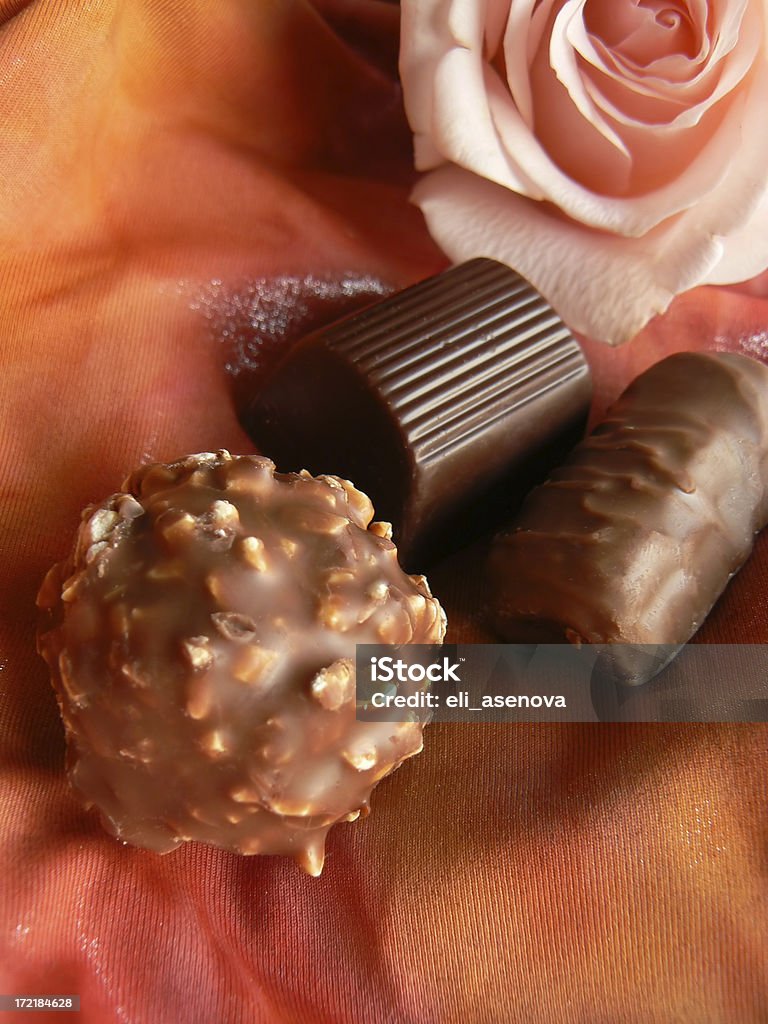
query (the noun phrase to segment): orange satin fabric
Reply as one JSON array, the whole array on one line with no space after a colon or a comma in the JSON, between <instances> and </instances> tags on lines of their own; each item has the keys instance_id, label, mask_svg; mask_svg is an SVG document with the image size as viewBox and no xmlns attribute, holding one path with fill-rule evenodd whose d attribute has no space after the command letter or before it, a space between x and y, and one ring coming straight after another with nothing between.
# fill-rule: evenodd
<instances>
[{"instance_id":1,"label":"orange satin fabric","mask_svg":"<svg viewBox=\"0 0 768 1024\"><path fill-rule=\"evenodd\" d=\"M324 874L312 880L286 859L236 857L197 845L162 858L116 844L70 795L63 773L63 733L44 665L34 651L35 594L45 570L67 551L82 506L113 491L136 463L221 447L252 452L235 413L252 376L299 333L383 292L434 272L444 264L408 199L411 156L396 78L397 7L382 0L94 0L88 3L0 1L0 351L0 793L0 993L79 993L88 1023L429 1024L756 1022L768 1019L767 738L764 725L431 726L424 752L377 789L369 819L333 830ZM685 297L629 347L615 352L587 343L602 407L637 369L673 349L716 346L768 353L768 305L761 281L742 289L701 290ZM768 537L702 629L701 640L768 642ZM486 640L477 552L454 557L431 575L433 586L448 610L452 640Z\"/></svg>"}]
</instances>

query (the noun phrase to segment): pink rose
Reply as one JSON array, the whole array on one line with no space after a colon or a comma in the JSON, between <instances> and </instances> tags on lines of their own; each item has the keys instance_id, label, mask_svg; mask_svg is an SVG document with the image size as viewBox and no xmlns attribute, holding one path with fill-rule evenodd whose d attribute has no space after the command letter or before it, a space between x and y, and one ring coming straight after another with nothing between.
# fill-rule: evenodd
<instances>
[{"instance_id":1,"label":"pink rose","mask_svg":"<svg viewBox=\"0 0 768 1024\"><path fill-rule=\"evenodd\" d=\"M435 239L453 260L486 254L512 266L538 287L572 328L615 345L629 339L677 294L699 284L722 284L746 280L768 267L768 81L766 0L402 0L401 72L407 111L414 132L417 168L430 172L418 184L414 196Z\"/></svg>"}]
</instances>

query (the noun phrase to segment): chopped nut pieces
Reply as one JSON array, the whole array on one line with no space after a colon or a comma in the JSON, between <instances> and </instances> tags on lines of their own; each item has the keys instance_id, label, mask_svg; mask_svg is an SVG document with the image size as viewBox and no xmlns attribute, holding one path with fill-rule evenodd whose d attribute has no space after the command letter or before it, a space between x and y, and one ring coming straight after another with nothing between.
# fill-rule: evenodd
<instances>
[{"instance_id":1,"label":"chopped nut pieces","mask_svg":"<svg viewBox=\"0 0 768 1024\"><path fill-rule=\"evenodd\" d=\"M354 697L355 664L350 658L344 658L321 670L312 680L311 691L316 700L327 710L335 712Z\"/></svg>"},{"instance_id":2,"label":"chopped nut pieces","mask_svg":"<svg viewBox=\"0 0 768 1024\"><path fill-rule=\"evenodd\" d=\"M446 618L423 578L402 572L386 524L372 523L373 508L367 497L339 477L276 473L269 459L219 451L137 470L125 484L125 491L86 511L70 560L51 569L37 599L44 615L38 646L49 665L67 731L71 781L87 803L97 806L108 829L127 842L165 853L187 840L199 840L243 853L288 853L313 875L322 870L326 832L333 824L366 814L373 785L421 748L421 725L356 721L354 648L357 643L434 643L443 641Z\"/></svg>"}]
</instances>

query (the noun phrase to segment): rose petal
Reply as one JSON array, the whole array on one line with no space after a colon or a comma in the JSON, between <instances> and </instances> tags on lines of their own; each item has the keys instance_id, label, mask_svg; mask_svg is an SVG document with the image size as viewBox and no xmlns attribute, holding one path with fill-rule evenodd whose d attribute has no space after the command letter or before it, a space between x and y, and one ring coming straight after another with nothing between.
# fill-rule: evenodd
<instances>
[{"instance_id":1,"label":"rose petal","mask_svg":"<svg viewBox=\"0 0 768 1024\"><path fill-rule=\"evenodd\" d=\"M764 98L768 92L762 63L741 90L731 109L700 152L695 154L672 180L648 193L624 198L615 198L597 193L577 183L562 171L527 128L508 97L489 92L489 101L494 121L504 149L515 158L520 173L539 187L544 196L575 220L601 230L639 237L658 224L700 202L720 183L733 163L748 204L760 193L768 164L768 134L765 130ZM734 225L730 211L736 208L726 203L717 233L726 234ZM659 141L649 136L648 160L652 164ZM641 138L632 140L636 159L642 159ZM563 134L577 122L561 126ZM732 159L737 150L739 155L738 162Z\"/></svg>"},{"instance_id":2,"label":"rose petal","mask_svg":"<svg viewBox=\"0 0 768 1024\"><path fill-rule=\"evenodd\" d=\"M469 4L452 0L448 12L448 28L454 44L472 51L482 52L482 44L485 34L485 21L487 14L487 4L483 0Z\"/></svg>"},{"instance_id":3,"label":"rose petal","mask_svg":"<svg viewBox=\"0 0 768 1024\"><path fill-rule=\"evenodd\" d=\"M599 41L587 36L582 22L572 22L567 26L568 42L593 66L605 74L589 77L587 88L593 100L607 113L621 123L630 124L641 118L642 108L631 102L631 95L651 97L669 106L670 115L665 117L658 115L653 119L659 129L681 130L697 124L711 107L735 88L753 65L760 46L762 31L762 18L753 6L746 12L741 33L725 51L730 56L726 62L716 47L704 70L687 80L680 73L677 81L669 81L657 76L634 79L624 71L613 72L600 60ZM683 69L690 62L681 57L676 63ZM668 69L670 76L676 64L670 59Z\"/></svg>"},{"instance_id":4,"label":"rose petal","mask_svg":"<svg viewBox=\"0 0 768 1024\"><path fill-rule=\"evenodd\" d=\"M600 194L600 188L612 183L614 193L621 191L622 171L618 166L609 174L608 164L595 190L576 183L541 146L495 71L483 62L479 46L475 51L454 48L444 20L450 8L443 0L431 0L432 19L425 16L420 5L403 5L405 42L401 64L408 111L415 134L417 168L430 169L448 160L531 198L547 198L573 218L601 230L638 236L701 199L722 177L736 145L734 134L738 129L733 117L727 118L700 154L687 145L678 163L672 165L673 180L665 185L661 167L651 193L618 198ZM575 109L571 122L556 125L561 138L581 139L585 121ZM764 130L748 139L747 160L754 168L765 159L765 147L756 145ZM638 178L644 180L642 141L633 136L632 143L639 167ZM647 164L654 165L659 151L658 138L649 139ZM534 13L539 16L552 8L552 4L539 6ZM438 63L434 55L441 47L448 50ZM436 27L434 35L424 27L434 20ZM530 0L517 12L530 12ZM455 26L469 33L471 25ZM417 22L415 11L423 12Z\"/></svg>"},{"instance_id":5,"label":"rose petal","mask_svg":"<svg viewBox=\"0 0 768 1024\"><path fill-rule=\"evenodd\" d=\"M660 226L641 239L630 239L594 231L551 212L546 206L509 193L502 188L455 167L444 167L424 177L412 196L425 215L431 233L449 257L457 261L482 254L513 266L541 291L571 328L596 339L618 345L628 340L654 315L664 311L674 296L716 276L716 269L724 251L724 242L710 230L709 219L716 219L716 209L697 208ZM760 247L763 261L768 260L768 234Z\"/></svg>"},{"instance_id":6,"label":"rose petal","mask_svg":"<svg viewBox=\"0 0 768 1024\"><path fill-rule=\"evenodd\" d=\"M708 40L703 32L701 52L694 57L685 58L680 55L665 58L654 65L653 73L628 66L621 53L612 48L603 36L589 27L584 19L573 20L568 29L568 38L585 62L605 77L628 90L665 99L671 104L685 104L689 90L693 90L694 102L711 93L710 79L719 71L710 59L711 55ZM679 91L681 83L685 88L686 96ZM584 72L589 75L589 67Z\"/></svg>"},{"instance_id":7,"label":"rose petal","mask_svg":"<svg viewBox=\"0 0 768 1024\"><path fill-rule=\"evenodd\" d=\"M533 130L533 108L529 75L529 67L535 53L539 46L554 0L543 0L531 17L536 0L522 0L511 5L503 42L503 49L507 74L507 82L513 99L522 118L531 130Z\"/></svg>"},{"instance_id":8,"label":"rose petal","mask_svg":"<svg viewBox=\"0 0 768 1024\"><path fill-rule=\"evenodd\" d=\"M551 32L549 50L549 62L558 79L566 89L575 107L585 120L591 125L624 156L628 159L629 153L621 138L605 119L586 87L586 83L577 59L577 54L569 37L569 31L572 20L583 26L583 9L585 0L567 0L556 16Z\"/></svg>"},{"instance_id":9,"label":"rose petal","mask_svg":"<svg viewBox=\"0 0 768 1024\"><path fill-rule=\"evenodd\" d=\"M503 37L509 14L509 0L486 0L485 22L484 29L484 50L487 58L497 52L502 43Z\"/></svg>"},{"instance_id":10,"label":"rose petal","mask_svg":"<svg viewBox=\"0 0 768 1024\"><path fill-rule=\"evenodd\" d=\"M517 192L543 199L544 194L520 165L510 159L509 150L502 144L489 105L501 103L511 106L508 94L496 72L482 61L477 53L462 49L452 49L443 58L436 68L433 119L434 138L439 150L453 162Z\"/></svg>"},{"instance_id":11,"label":"rose petal","mask_svg":"<svg viewBox=\"0 0 768 1024\"><path fill-rule=\"evenodd\" d=\"M502 37L510 0L476 0L469 4L464 0L451 0L447 15L447 26L454 45L487 54L495 52Z\"/></svg>"},{"instance_id":12,"label":"rose petal","mask_svg":"<svg viewBox=\"0 0 768 1024\"><path fill-rule=\"evenodd\" d=\"M751 280L768 266L768 231L765 227L768 223L768 187L766 187L761 200L750 217L742 227L734 230L722 238L723 254L717 265L707 274L701 283L712 284L729 284Z\"/></svg>"},{"instance_id":13,"label":"rose petal","mask_svg":"<svg viewBox=\"0 0 768 1024\"><path fill-rule=\"evenodd\" d=\"M443 160L443 156L433 142L431 135L435 68L440 58L454 43L448 27L448 14L452 0L429 0L430 10L426 13L426 5L419 3L404 3L401 12L401 46L399 64L401 80L408 85L404 92L404 99L407 116L415 138L416 166L421 169L428 169L439 165Z\"/></svg>"},{"instance_id":14,"label":"rose petal","mask_svg":"<svg viewBox=\"0 0 768 1024\"><path fill-rule=\"evenodd\" d=\"M549 48L542 46L530 69L536 139L557 166L559 171L593 193L609 196L622 196L629 193L633 169L632 156L619 135L609 124L584 88L584 81L569 49L569 54L550 55ZM561 65L554 74L551 64L561 60Z\"/></svg>"},{"instance_id":15,"label":"rose petal","mask_svg":"<svg viewBox=\"0 0 768 1024\"><path fill-rule=\"evenodd\" d=\"M668 30L651 21L664 13L661 5L630 0L629 20L617 27L601 21L624 10L592 0L590 21L584 22L587 0L487 0L487 4L456 0L450 9L453 37L438 60L431 42L422 53L421 84L428 65L433 76L420 97L430 103L431 168L440 154L448 164L424 178L414 193L435 239L455 260L483 254L502 259L533 281L574 328L615 343L631 336L678 293L702 282L726 282L759 272L768 262L768 233L755 227L768 218L768 135L764 127L768 77L764 55L766 4L744 0L690 0ZM499 32L502 2L510 4L502 56L490 52ZM447 8L439 0L415 1L433 19ZM485 32L477 10L493 21Z\"/></svg>"}]
</instances>

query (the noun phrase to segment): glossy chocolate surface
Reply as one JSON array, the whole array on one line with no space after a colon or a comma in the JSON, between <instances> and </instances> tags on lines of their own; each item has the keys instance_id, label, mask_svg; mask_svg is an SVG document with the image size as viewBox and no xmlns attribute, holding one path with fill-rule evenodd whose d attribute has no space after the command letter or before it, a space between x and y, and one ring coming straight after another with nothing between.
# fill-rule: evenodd
<instances>
[{"instance_id":1,"label":"glossy chocolate surface","mask_svg":"<svg viewBox=\"0 0 768 1024\"><path fill-rule=\"evenodd\" d=\"M200 840L243 853L291 854L312 875L322 869L325 835L332 824L365 813L373 786L421 747L421 724L357 722L355 706L355 644L360 643L440 643L446 620L423 577L410 577L400 569L386 523L371 523L373 507L365 495L339 478L275 474L272 462L262 457L233 457L222 450L139 470L106 503L86 510L71 559L51 570L37 600L44 614L38 647L49 664L67 732L70 779L86 802L99 808L107 828L124 841L165 853L186 840Z\"/></svg>"},{"instance_id":2,"label":"glossy chocolate surface","mask_svg":"<svg viewBox=\"0 0 768 1024\"><path fill-rule=\"evenodd\" d=\"M472 536L497 523L504 509L510 510L582 434L591 395L590 374L579 347L552 309L523 278L493 260L477 259L444 272L302 340L263 383L247 411L246 426L260 448L286 470L302 468L346 476L371 495L381 516L393 522L395 540L405 565L419 566L467 542Z\"/></svg>"},{"instance_id":3,"label":"glossy chocolate surface","mask_svg":"<svg viewBox=\"0 0 768 1024\"><path fill-rule=\"evenodd\" d=\"M490 562L493 617L501 634L510 641L683 645L696 632L727 583L749 555L756 534L768 521L768 366L736 353L696 353L674 354L640 375L608 412L606 418L549 479L530 494L512 528L496 539ZM661 666L643 667L654 660L645 656L641 663L614 664L612 672L627 682L643 682Z\"/></svg>"}]
</instances>

